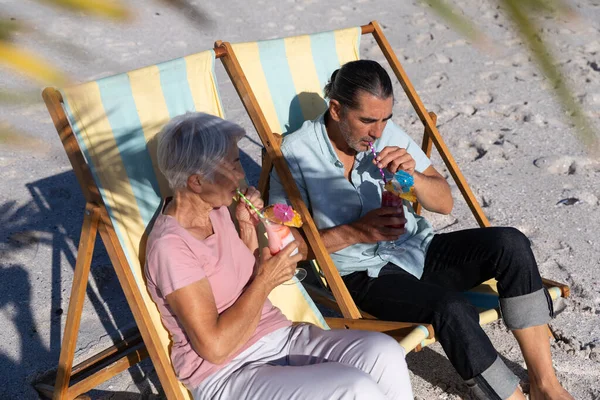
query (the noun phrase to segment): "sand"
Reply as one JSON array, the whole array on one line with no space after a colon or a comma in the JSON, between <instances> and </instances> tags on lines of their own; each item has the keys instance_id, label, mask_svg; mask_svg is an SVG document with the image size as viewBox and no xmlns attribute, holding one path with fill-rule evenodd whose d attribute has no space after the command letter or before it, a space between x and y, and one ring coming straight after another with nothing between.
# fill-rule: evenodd
<instances>
[{"instance_id":1,"label":"sand","mask_svg":"<svg viewBox=\"0 0 600 400\"><path fill-rule=\"evenodd\" d=\"M159 2L134 0L128 2L138 15L131 23L121 25L55 10L34 2L1 1L4 15L27 24L32 32L18 36L17 42L37 51L68 73L77 83L209 49L215 40L246 41L322 31L379 21L427 108L437 113L441 133L493 225L516 226L529 236L543 276L571 285L571 298L556 302L556 319L551 323L557 339L551 343L554 362L559 378L577 399L600 399L600 206L600 160L589 155L564 117L544 78L535 68L501 12L484 0L457 1L499 45L495 56L477 50L416 2L361 0L354 2L301 0L272 2L223 0L203 5L214 24L197 24ZM0 118L30 136L18 147L0 146L0 326L0 399L34 399L38 397L31 383L56 366L79 239L84 201L63 149L40 98L26 105L0 106ZM584 21L565 26L552 19L544 20L542 35L548 40L582 107L598 129L600 98L600 2L580 0L572 2ZM132 318L104 249L98 240L78 343L77 358L87 357L107 346L132 324ZM469 398L467 389L436 344L422 352L407 356L415 395L419 399L448 399ZM147 361L91 391L92 398L128 399L160 397L160 387L151 363ZM220 64L217 68L226 115L248 129L248 137L242 141L243 161L251 181L256 181L260 154L258 137ZM501 355L527 386L524 364L515 340L500 321L485 327ZM441 233L476 226L464 201L458 199L450 217L427 214ZM393 119L420 142L422 127L396 84L397 100ZM40 86L3 70L0 85L13 90L40 90ZM372 39L362 40L362 57L384 60ZM432 157L437 168L448 176L438 155ZM458 189L452 184L454 198L459 199Z\"/></svg>"}]
</instances>

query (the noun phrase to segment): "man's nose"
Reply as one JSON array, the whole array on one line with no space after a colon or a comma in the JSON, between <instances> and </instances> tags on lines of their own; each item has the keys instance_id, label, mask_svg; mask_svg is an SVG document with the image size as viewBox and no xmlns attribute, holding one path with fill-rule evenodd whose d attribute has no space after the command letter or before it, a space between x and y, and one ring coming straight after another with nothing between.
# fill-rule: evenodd
<instances>
[{"instance_id":1,"label":"man's nose","mask_svg":"<svg viewBox=\"0 0 600 400\"><path fill-rule=\"evenodd\" d=\"M382 135L382 133L386 125L386 122L379 122L374 124L373 125L373 126L370 133L370 136L376 139L379 139Z\"/></svg>"}]
</instances>

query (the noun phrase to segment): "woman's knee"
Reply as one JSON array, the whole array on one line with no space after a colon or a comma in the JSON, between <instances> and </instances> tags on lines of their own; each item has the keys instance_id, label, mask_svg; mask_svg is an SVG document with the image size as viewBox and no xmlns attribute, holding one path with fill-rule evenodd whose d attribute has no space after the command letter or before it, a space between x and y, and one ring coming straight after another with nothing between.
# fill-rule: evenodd
<instances>
[{"instance_id":1,"label":"woman's knee","mask_svg":"<svg viewBox=\"0 0 600 400\"><path fill-rule=\"evenodd\" d=\"M337 385L336 393L337 391L339 395L334 397L346 400L347 399L385 399L384 395L376 381L368 374L356 368L351 374L347 371L344 372L345 375L342 383Z\"/></svg>"},{"instance_id":2,"label":"woman's knee","mask_svg":"<svg viewBox=\"0 0 600 400\"><path fill-rule=\"evenodd\" d=\"M370 354L369 358L373 360L372 365L369 371L371 378L377 382L380 391L385 394L388 398L400 398L405 399L412 398L412 390L408 368L406 362L404 349L398 344L396 340L382 333L372 332L368 350Z\"/></svg>"},{"instance_id":3,"label":"woman's knee","mask_svg":"<svg viewBox=\"0 0 600 400\"><path fill-rule=\"evenodd\" d=\"M394 370L396 371L407 370L405 358L405 352L395 339L383 333L375 332L364 332L364 336L359 346L356 347L356 351L363 364L359 367L366 371L371 371L371 374L376 381L384 375L386 370Z\"/></svg>"},{"instance_id":4,"label":"woman's knee","mask_svg":"<svg viewBox=\"0 0 600 400\"><path fill-rule=\"evenodd\" d=\"M365 346L367 352L379 355L384 355L404 360L405 356L404 350L395 339L383 333L377 332L365 332L366 336L366 342Z\"/></svg>"}]
</instances>

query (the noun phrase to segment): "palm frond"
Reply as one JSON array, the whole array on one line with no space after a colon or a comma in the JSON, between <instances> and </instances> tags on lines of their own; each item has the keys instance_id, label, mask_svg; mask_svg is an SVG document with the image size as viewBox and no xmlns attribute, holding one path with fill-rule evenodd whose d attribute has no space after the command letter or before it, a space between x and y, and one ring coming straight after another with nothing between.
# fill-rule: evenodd
<instances>
[{"instance_id":1,"label":"palm frond","mask_svg":"<svg viewBox=\"0 0 600 400\"><path fill-rule=\"evenodd\" d=\"M60 71L40 57L35 54L5 41L0 41L0 63L1 63L17 72L39 81L58 85L62 85L67 82L66 76Z\"/></svg>"},{"instance_id":2,"label":"palm frond","mask_svg":"<svg viewBox=\"0 0 600 400\"><path fill-rule=\"evenodd\" d=\"M583 113L580 106L576 101L561 72L554 62L554 59L545 43L539 35L536 23L526 12L523 8L524 4L519 0L502 0L502 1L520 36L529 49L539 67L549 81L556 94L561 105L564 111L568 114L575 125L577 134L585 145L589 148L594 148L598 139L596 135L592 129L588 120Z\"/></svg>"},{"instance_id":3,"label":"palm frond","mask_svg":"<svg viewBox=\"0 0 600 400\"><path fill-rule=\"evenodd\" d=\"M130 13L127 8L120 1L110 0L37 0L40 2L44 2L56 6L71 10L71 11L75 10L88 12L98 16L112 18L110 19L123 20L130 17Z\"/></svg>"},{"instance_id":4,"label":"palm frond","mask_svg":"<svg viewBox=\"0 0 600 400\"><path fill-rule=\"evenodd\" d=\"M490 43L486 35L480 30L468 19L461 15L460 11L443 0L422 0L422 2L430 6L432 10L440 16L455 30L464 36L476 45L480 45L484 43Z\"/></svg>"},{"instance_id":5,"label":"palm frond","mask_svg":"<svg viewBox=\"0 0 600 400\"><path fill-rule=\"evenodd\" d=\"M570 6L562 0L521 0L520 4L523 8L528 7L533 10L540 11L567 16L573 16L574 13Z\"/></svg>"},{"instance_id":6,"label":"palm frond","mask_svg":"<svg viewBox=\"0 0 600 400\"><path fill-rule=\"evenodd\" d=\"M22 105L27 104L31 104L35 103L39 101L39 91L20 92L8 91L0 88L0 105L5 104L11 105L15 105L19 104Z\"/></svg>"},{"instance_id":7,"label":"palm frond","mask_svg":"<svg viewBox=\"0 0 600 400\"><path fill-rule=\"evenodd\" d=\"M213 22L206 13L198 6L194 4L188 0L158 0L174 8L181 15L188 19L194 26L199 27L202 25L203 29L213 24Z\"/></svg>"},{"instance_id":8,"label":"palm frond","mask_svg":"<svg viewBox=\"0 0 600 400\"><path fill-rule=\"evenodd\" d=\"M564 0L497 0L506 9L509 19L513 22L518 34L526 45L539 68L549 80L562 108L568 115L575 126L577 134L583 143L593 152L600 152L600 140L593 130L589 121L583 113L555 62L547 46L538 33L538 27L534 20L536 13L550 13L573 19L576 15ZM476 43L481 34L472 22L458 13L454 7L442 0L423 0L439 15L457 31Z\"/></svg>"},{"instance_id":9,"label":"palm frond","mask_svg":"<svg viewBox=\"0 0 600 400\"><path fill-rule=\"evenodd\" d=\"M17 22L9 20L6 20L0 19L0 40L9 40L13 34L14 32L18 30L20 26Z\"/></svg>"}]
</instances>

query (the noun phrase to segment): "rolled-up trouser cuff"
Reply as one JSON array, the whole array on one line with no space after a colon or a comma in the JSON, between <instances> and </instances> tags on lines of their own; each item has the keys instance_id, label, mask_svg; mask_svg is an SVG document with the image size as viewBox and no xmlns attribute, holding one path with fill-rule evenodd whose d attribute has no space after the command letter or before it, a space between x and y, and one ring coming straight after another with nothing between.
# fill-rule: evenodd
<instances>
[{"instance_id":1,"label":"rolled-up trouser cuff","mask_svg":"<svg viewBox=\"0 0 600 400\"><path fill-rule=\"evenodd\" d=\"M519 383L519 379L505 364L498 356L492 365L479 375L465 381L473 393L478 399L485 400L500 400L506 399L512 395L516 389Z\"/></svg>"},{"instance_id":2,"label":"rolled-up trouser cuff","mask_svg":"<svg viewBox=\"0 0 600 400\"><path fill-rule=\"evenodd\" d=\"M518 329L522 329L534 326L546 324L550 321L553 315L553 305L550 297L544 288L525 295L499 299L502 316L507 327L511 330Z\"/></svg>"}]
</instances>

